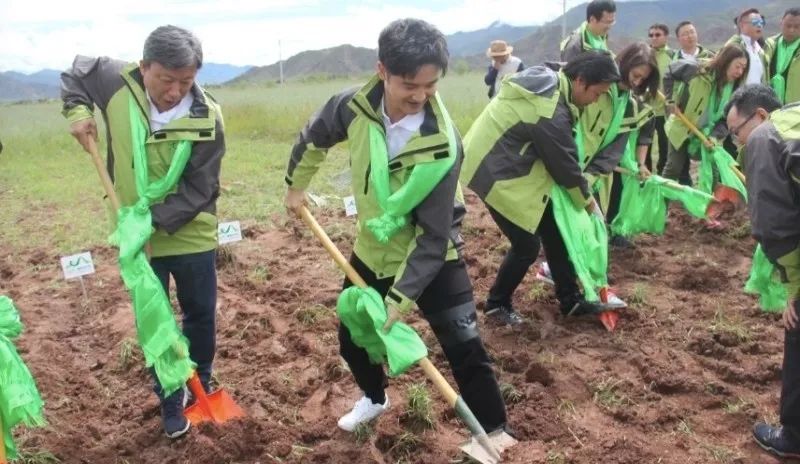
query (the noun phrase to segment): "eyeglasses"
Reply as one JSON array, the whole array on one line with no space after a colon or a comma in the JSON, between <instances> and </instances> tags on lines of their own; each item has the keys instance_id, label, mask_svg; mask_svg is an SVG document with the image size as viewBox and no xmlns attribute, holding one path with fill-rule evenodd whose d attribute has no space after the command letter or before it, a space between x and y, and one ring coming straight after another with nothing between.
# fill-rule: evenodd
<instances>
[{"instance_id":1,"label":"eyeglasses","mask_svg":"<svg viewBox=\"0 0 800 464\"><path fill-rule=\"evenodd\" d=\"M765 20L762 18L754 18L752 19L751 20L751 24L756 27L762 27L762 29L765 25Z\"/></svg>"},{"instance_id":2,"label":"eyeglasses","mask_svg":"<svg viewBox=\"0 0 800 464\"><path fill-rule=\"evenodd\" d=\"M757 112L753 112L750 116L748 116L745 120L730 131L733 136L737 138L739 137L739 133L744 126L757 114Z\"/></svg>"},{"instance_id":3,"label":"eyeglasses","mask_svg":"<svg viewBox=\"0 0 800 464\"><path fill-rule=\"evenodd\" d=\"M650 33L649 32L648 37L652 38L656 38L661 37L664 35L661 33Z\"/></svg>"}]
</instances>

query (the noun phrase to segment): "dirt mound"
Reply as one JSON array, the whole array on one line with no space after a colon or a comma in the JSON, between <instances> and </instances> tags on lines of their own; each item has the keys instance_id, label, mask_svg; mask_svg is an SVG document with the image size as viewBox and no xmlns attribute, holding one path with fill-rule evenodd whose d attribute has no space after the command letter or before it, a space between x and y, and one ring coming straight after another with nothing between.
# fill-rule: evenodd
<instances>
[{"instance_id":1,"label":"dirt mound","mask_svg":"<svg viewBox=\"0 0 800 464\"><path fill-rule=\"evenodd\" d=\"M48 428L21 432L18 439L24 450L47 450L66 463L207 463L238 462L331 463L458 462L458 444L468 438L462 426L431 386L433 430L412 430L405 419L407 389L413 384L428 385L419 369L392 381L388 393L394 406L371 427L355 435L337 430L336 421L360 395L339 355L334 308L343 277L303 225L291 222L282 230L257 225L244 229L246 240L220 250L216 382L227 390L249 415L224 426L200 425L182 440L170 441L161 432L158 405L136 344L129 300L117 275L114 250L102 246L93 250L98 273L85 279L89 298L84 302L78 282L62 280L56 252L38 249L20 256L0 251L0 293L13 297L19 306L26 329L18 344L46 401ZM741 293L753 248L740 211L726 218L727 231L714 231L674 208L665 237L636 237L637 249L611 252L610 281L632 307L622 312L618 330L609 334L595 318L562 318L551 289L535 282L530 272L514 299L527 324L520 329L480 326L507 401L511 428L521 442L506 454L508 463L752 463L766 461L749 439L749 424L758 417L775 418L783 334L776 316L757 311L754 298ZM474 195L467 195L470 211L463 232L467 245L465 255L480 307L508 245ZM321 212L318 219L347 255L355 223L337 212ZM415 315L410 321L430 345L432 361L452 380L441 352L425 322Z\"/></svg>"}]
</instances>

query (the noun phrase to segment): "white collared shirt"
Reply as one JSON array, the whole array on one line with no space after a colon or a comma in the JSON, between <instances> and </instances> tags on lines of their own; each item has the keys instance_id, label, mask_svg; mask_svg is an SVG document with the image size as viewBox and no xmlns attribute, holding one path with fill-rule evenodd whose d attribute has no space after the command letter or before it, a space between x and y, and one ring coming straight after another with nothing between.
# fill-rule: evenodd
<instances>
[{"instance_id":1,"label":"white collared shirt","mask_svg":"<svg viewBox=\"0 0 800 464\"><path fill-rule=\"evenodd\" d=\"M746 84L761 84L763 75L765 71L761 57L762 48L758 42L758 41L742 34L742 40L744 44L750 60L749 67L749 71L746 80Z\"/></svg>"},{"instance_id":2,"label":"white collared shirt","mask_svg":"<svg viewBox=\"0 0 800 464\"><path fill-rule=\"evenodd\" d=\"M690 54L681 49L680 52L680 57L683 59L688 60L693 62L697 62L697 54L698 56L700 50L699 47L696 47L693 54Z\"/></svg>"},{"instance_id":3,"label":"white collared shirt","mask_svg":"<svg viewBox=\"0 0 800 464\"><path fill-rule=\"evenodd\" d=\"M151 130L155 132L159 130L173 120L180 118L188 114L192 105L194 99L191 90L183 97L179 103L172 108L162 113L161 114L148 94L147 95L148 101L150 105L150 120Z\"/></svg>"},{"instance_id":4,"label":"white collared shirt","mask_svg":"<svg viewBox=\"0 0 800 464\"><path fill-rule=\"evenodd\" d=\"M390 160L394 159L401 151L411 138L419 129L424 121L425 115L424 110L414 114L407 115L395 123L391 123L389 116L386 113L384 102L382 99L381 105L383 121L386 132L386 138L388 154Z\"/></svg>"}]
</instances>

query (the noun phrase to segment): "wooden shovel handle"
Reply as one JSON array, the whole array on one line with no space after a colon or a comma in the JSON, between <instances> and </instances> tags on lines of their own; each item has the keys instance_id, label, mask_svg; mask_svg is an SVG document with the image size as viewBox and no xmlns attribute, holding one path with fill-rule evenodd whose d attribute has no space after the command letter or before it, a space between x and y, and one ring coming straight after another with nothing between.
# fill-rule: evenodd
<instances>
[{"instance_id":1,"label":"wooden shovel handle","mask_svg":"<svg viewBox=\"0 0 800 464\"><path fill-rule=\"evenodd\" d=\"M114 189L113 181L111 179L106 166L98 152L96 144L93 138L89 137L88 139L89 151L105 192L112 204L115 214L119 209L121 205Z\"/></svg>"}]
</instances>

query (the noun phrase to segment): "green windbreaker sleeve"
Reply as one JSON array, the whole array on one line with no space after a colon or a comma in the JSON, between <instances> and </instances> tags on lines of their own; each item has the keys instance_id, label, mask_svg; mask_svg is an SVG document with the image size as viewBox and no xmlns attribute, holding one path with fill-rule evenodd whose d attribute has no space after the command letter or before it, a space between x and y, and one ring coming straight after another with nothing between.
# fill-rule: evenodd
<instances>
[{"instance_id":1,"label":"green windbreaker sleeve","mask_svg":"<svg viewBox=\"0 0 800 464\"><path fill-rule=\"evenodd\" d=\"M124 61L116 60L106 57L97 58L77 55L70 68L61 73L61 95L63 102L63 108L62 113L70 123L92 117L95 105L104 111L112 95L124 85L120 72L126 64Z\"/></svg>"},{"instance_id":2,"label":"green windbreaker sleeve","mask_svg":"<svg viewBox=\"0 0 800 464\"><path fill-rule=\"evenodd\" d=\"M346 106L358 89L354 88L334 96L316 113L309 120L300 133L292 149L285 180L288 185L294 188L303 190L307 188L326 156L329 149L338 143L347 139L347 129L354 116L353 112Z\"/></svg>"}]
</instances>

